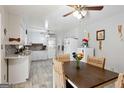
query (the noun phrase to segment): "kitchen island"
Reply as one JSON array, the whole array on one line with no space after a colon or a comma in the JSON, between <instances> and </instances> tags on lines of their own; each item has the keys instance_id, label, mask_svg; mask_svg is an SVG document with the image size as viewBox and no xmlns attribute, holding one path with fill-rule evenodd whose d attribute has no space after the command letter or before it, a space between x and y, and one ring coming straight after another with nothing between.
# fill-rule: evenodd
<instances>
[{"instance_id":1,"label":"kitchen island","mask_svg":"<svg viewBox=\"0 0 124 93\"><path fill-rule=\"evenodd\" d=\"M8 73L8 83L10 84L14 84L24 82L28 79L29 79L30 66L31 62L31 54L25 55L12 54L10 55L11 54L5 56L6 61L7 59L8 67L7 65L8 69L7 71Z\"/></svg>"}]
</instances>

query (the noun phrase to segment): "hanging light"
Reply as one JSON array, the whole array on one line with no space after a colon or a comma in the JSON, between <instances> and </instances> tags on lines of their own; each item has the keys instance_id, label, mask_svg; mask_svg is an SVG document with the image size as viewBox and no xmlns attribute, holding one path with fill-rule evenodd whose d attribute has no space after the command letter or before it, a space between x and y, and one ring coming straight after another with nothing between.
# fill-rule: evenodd
<instances>
[{"instance_id":1,"label":"hanging light","mask_svg":"<svg viewBox=\"0 0 124 93\"><path fill-rule=\"evenodd\" d=\"M76 17L79 19L83 18L82 17L82 15L80 14Z\"/></svg>"},{"instance_id":2,"label":"hanging light","mask_svg":"<svg viewBox=\"0 0 124 93\"><path fill-rule=\"evenodd\" d=\"M83 18L85 15L86 17L87 11L83 11L85 10L81 11L75 11L73 14L73 16L79 19Z\"/></svg>"},{"instance_id":3,"label":"hanging light","mask_svg":"<svg viewBox=\"0 0 124 93\"><path fill-rule=\"evenodd\" d=\"M79 15L79 11L75 11L74 13L73 11L73 16L76 17Z\"/></svg>"},{"instance_id":4,"label":"hanging light","mask_svg":"<svg viewBox=\"0 0 124 93\"><path fill-rule=\"evenodd\" d=\"M88 11L82 10L81 13L83 16L86 16L87 12Z\"/></svg>"}]
</instances>

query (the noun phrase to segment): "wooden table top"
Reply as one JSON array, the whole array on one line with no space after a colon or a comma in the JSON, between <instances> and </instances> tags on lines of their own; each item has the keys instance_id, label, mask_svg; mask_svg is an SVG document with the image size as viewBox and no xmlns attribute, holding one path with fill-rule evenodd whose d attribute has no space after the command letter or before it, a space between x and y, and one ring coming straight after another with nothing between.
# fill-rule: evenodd
<instances>
[{"instance_id":1,"label":"wooden table top","mask_svg":"<svg viewBox=\"0 0 124 93\"><path fill-rule=\"evenodd\" d=\"M64 73L66 77L74 83L74 85L75 85L79 88L91 88L96 87L100 85L108 82L117 78L118 77L118 73L117 73L107 70L96 67L83 62L80 63L80 67L79 71L77 68L76 70L76 62L72 61L68 62L65 62L63 65Z\"/></svg>"}]
</instances>

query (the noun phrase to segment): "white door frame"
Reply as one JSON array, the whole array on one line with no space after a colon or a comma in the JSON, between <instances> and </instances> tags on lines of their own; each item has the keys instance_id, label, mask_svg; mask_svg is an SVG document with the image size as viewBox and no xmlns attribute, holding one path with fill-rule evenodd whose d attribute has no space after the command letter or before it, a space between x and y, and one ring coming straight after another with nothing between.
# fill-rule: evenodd
<instances>
[{"instance_id":1,"label":"white door frame","mask_svg":"<svg viewBox=\"0 0 124 93\"><path fill-rule=\"evenodd\" d=\"M1 61L2 63L1 56L1 30L2 32L1 25L2 25L1 22L2 24L1 19L1 12L0 15L0 85L1 83L1 78L2 80L1 75L2 77L1 72Z\"/></svg>"}]
</instances>

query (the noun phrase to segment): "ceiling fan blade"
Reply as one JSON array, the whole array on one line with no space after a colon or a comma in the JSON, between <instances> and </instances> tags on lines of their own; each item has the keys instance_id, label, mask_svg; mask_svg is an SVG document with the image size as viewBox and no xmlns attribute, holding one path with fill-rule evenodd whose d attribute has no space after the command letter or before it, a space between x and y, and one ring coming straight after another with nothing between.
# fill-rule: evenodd
<instances>
[{"instance_id":1,"label":"ceiling fan blade","mask_svg":"<svg viewBox=\"0 0 124 93\"><path fill-rule=\"evenodd\" d=\"M98 11L103 9L103 6L84 6L86 7L82 7L82 9L87 10L98 10Z\"/></svg>"},{"instance_id":2,"label":"ceiling fan blade","mask_svg":"<svg viewBox=\"0 0 124 93\"><path fill-rule=\"evenodd\" d=\"M66 5L73 8L74 8L75 5Z\"/></svg>"},{"instance_id":3,"label":"ceiling fan blade","mask_svg":"<svg viewBox=\"0 0 124 93\"><path fill-rule=\"evenodd\" d=\"M78 9L79 5L66 5L75 9Z\"/></svg>"},{"instance_id":4,"label":"ceiling fan blade","mask_svg":"<svg viewBox=\"0 0 124 93\"><path fill-rule=\"evenodd\" d=\"M62 16L65 17L72 14L74 11L72 11L68 13L64 15Z\"/></svg>"}]
</instances>

